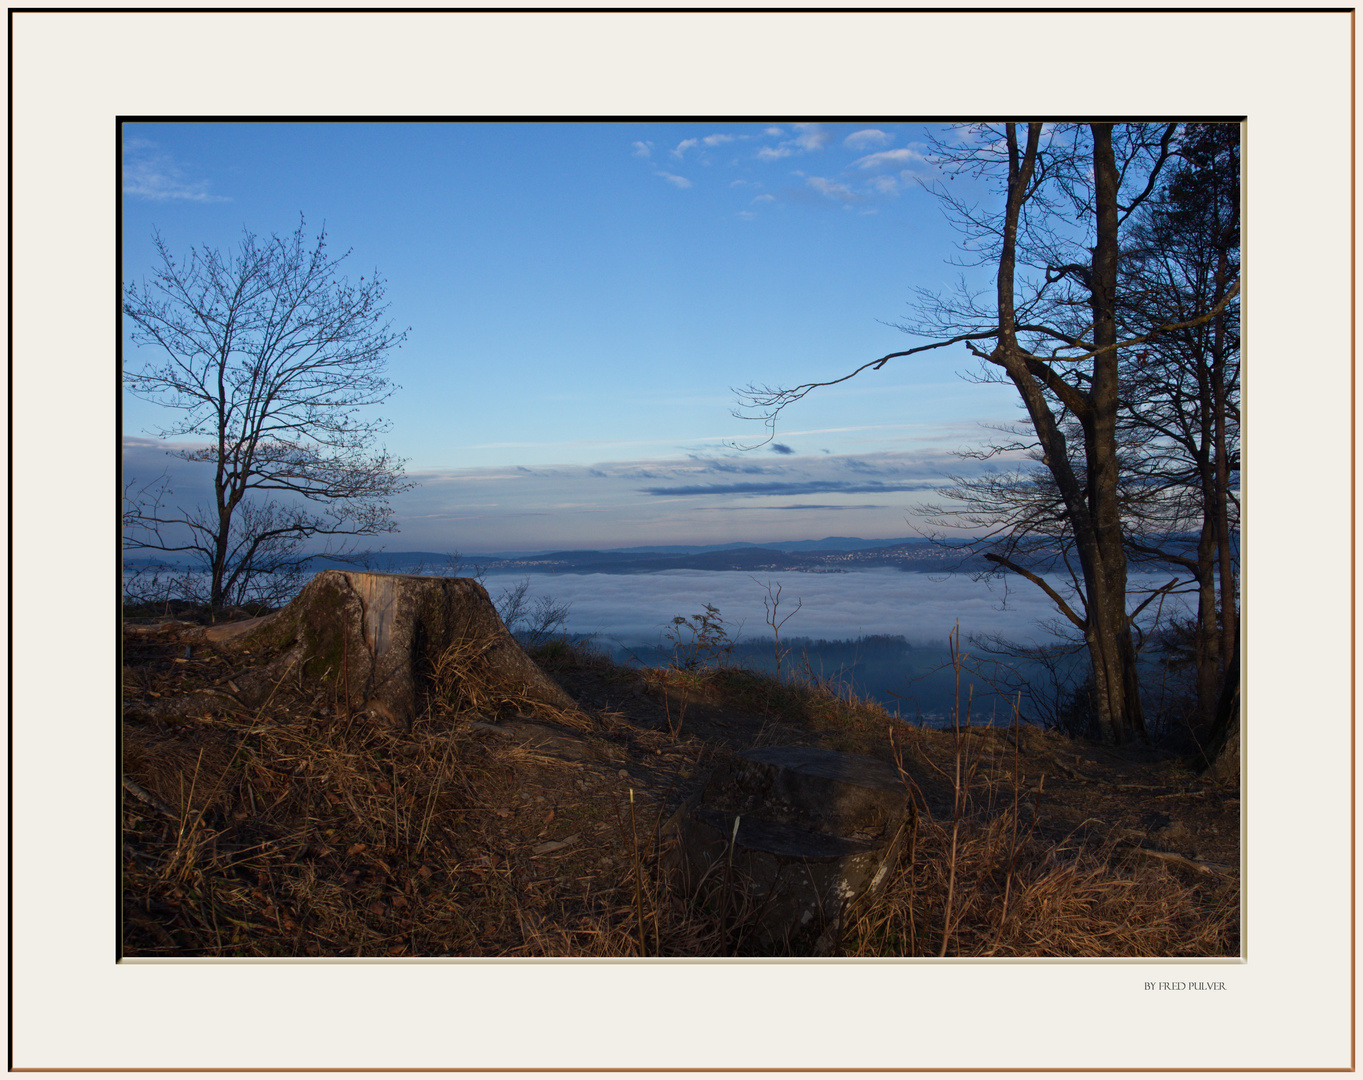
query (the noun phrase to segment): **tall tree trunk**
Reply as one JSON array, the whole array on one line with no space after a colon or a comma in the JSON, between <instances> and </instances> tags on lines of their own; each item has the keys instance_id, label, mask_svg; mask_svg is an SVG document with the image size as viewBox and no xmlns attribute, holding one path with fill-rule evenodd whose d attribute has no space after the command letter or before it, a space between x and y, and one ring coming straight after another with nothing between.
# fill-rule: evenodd
<instances>
[{"instance_id":1,"label":"tall tree trunk","mask_svg":"<svg viewBox=\"0 0 1363 1080\"><path fill-rule=\"evenodd\" d=\"M1207 730L1214 720L1216 703L1221 684L1221 658L1222 652L1217 617L1216 564L1216 529L1211 515L1205 515L1199 537L1197 562L1198 602L1193 642L1197 701L1196 725Z\"/></svg>"},{"instance_id":2,"label":"tall tree trunk","mask_svg":"<svg viewBox=\"0 0 1363 1080\"><path fill-rule=\"evenodd\" d=\"M1195 435L1190 441L1198 475L1201 504L1201 523L1197 548L1196 577L1198 584L1197 622L1194 635L1197 706L1195 721L1198 726L1208 730L1214 720L1223 671L1224 646L1218 625L1217 580L1219 521L1216 508L1219 504L1215 443L1217 431L1213 390L1214 366L1203 362L1198 341L1200 333L1189 331L1189 350L1197 380L1197 425Z\"/></svg>"},{"instance_id":3,"label":"tall tree trunk","mask_svg":"<svg viewBox=\"0 0 1363 1080\"><path fill-rule=\"evenodd\" d=\"M1230 487L1228 453L1227 410L1225 379L1225 315L1218 315L1213 325L1213 356L1212 373L1216 498L1215 506L1221 600L1220 607L1222 642L1221 657L1224 670L1229 664L1238 639L1237 590L1229 520ZM1223 247L1219 255L1217 275L1217 300L1223 294L1227 275L1227 253Z\"/></svg>"},{"instance_id":4,"label":"tall tree trunk","mask_svg":"<svg viewBox=\"0 0 1363 1080\"><path fill-rule=\"evenodd\" d=\"M1090 283L1095 349L1088 415L1081 418L1086 433L1087 501L1093 525L1098 573L1086 579L1090 620L1101 651L1093 658L1107 668L1107 707L1113 734L1118 742L1145 733L1133 642L1126 608L1127 566L1119 502L1116 427L1118 404L1118 370L1116 302L1118 283L1118 175L1113 153L1111 124L1092 124L1094 144L1095 207L1097 228Z\"/></svg>"},{"instance_id":5,"label":"tall tree trunk","mask_svg":"<svg viewBox=\"0 0 1363 1080\"><path fill-rule=\"evenodd\" d=\"M214 538L214 551L211 563L210 609L215 612L227 607L227 576L232 518L241 495L231 487L224 476L224 471L219 465L218 478L215 484L217 526Z\"/></svg>"},{"instance_id":6,"label":"tall tree trunk","mask_svg":"<svg viewBox=\"0 0 1363 1080\"><path fill-rule=\"evenodd\" d=\"M1204 751L1204 771L1218 779L1228 782L1238 782L1240 770L1240 724L1241 714L1239 637L1238 632L1227 661L1226 671L1217 705L1215 722Z\"/></svg>"},{"instance_id":7,"label":"tall tree trunk","mask_svg":"<svg viewBox=\"0 0 1363 1080\"><path fill-rule=\"evenodd\" d=\"M214 553L211 565L211 576L209 600L211 610L215 612L226 607L225 586L231 513L230 509L219 510L219 527L214 542Z\"/></svg>"},{"instance_id":8,"label":"tall tree trunk","mask_svg":"<svg viewBox=\"0 0 1363 1080\"><path fill-rule=\"evenodd\" d=\"M1136 656L1126 609L1126 561L1118 499L1116 427L1118 397L1115 302L1117 285L1118 179L1111 143L1111 125L1093 125L1098 227L1090 280L1096 349L1090 390L1086 393L1064 383L1037 358L1031 357L1018 345L1014 304L1016 240L1021 211L1033 174L1041 125L1030 126L1026 148L1020 152L1012 124L1008 126L1009 184L998 280L999 344L989 360L1005 369L1022 398L1065 506L1082 568L1087 609L1084 631L1094 677L1096 721L1102 739L1122 743L1145 732L1137 677ZM1084 432L1087 484L1081 486L1071 466L1066 441L1044 392L1048 387L1079 420Z\"/></svg>"}]
</instances>

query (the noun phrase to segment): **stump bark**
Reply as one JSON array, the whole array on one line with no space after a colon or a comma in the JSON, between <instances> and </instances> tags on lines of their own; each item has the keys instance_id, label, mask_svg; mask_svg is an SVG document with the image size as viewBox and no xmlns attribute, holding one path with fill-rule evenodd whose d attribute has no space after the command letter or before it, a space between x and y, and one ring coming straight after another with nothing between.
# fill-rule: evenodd
<instances>
[{"instance_id":1,"label":"stump bark","mask_svg":"<svg viewBox=\"0 0 1363 1080\"><path fill-rule=\"evenodd\" d=\"M484 587L471 579L328 570L319 573L288 606L266 617L204 629L202 639L220 648L266 653L272 659L258 669L241 696L254 707L265 702L273 685L286 678L323 684L351 711L365 710L409 727L434 691L452 695L456 704L488 714L543 706L562 711L576 710L575 702L528 657L502 623Z\"/></svg>"}]
</instances>

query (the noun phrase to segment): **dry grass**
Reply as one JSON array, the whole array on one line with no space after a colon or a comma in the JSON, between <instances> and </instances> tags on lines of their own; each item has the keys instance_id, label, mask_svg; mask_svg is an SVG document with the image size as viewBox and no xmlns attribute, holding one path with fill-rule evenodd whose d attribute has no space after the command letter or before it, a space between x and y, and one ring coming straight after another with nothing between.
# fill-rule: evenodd
<instances>
[{"instance_id":1,"label":"dry grass","mask_svg":"<svg viewBox=\"0 0 1363 1080\"><path fill-rule=\"evenodd\" d=\"M1056 838L1039 829L1043 815L1045 774L1028 784L1017 717L1010 730L972 727L970 690L961 691L962 658L956 638L951 649L958 682L952 729L931 740L923 729L891 729L889 739L897 766L918 812L909 854L899 878L873 910L863 913L855 933L856 955L1010 956L1015 957L1151 957L1236 955L1239 944L1239 882L1205 875L1166 861L1153 865L1119 846L1119 837L1098 833L1096 842L1082 824L1070 834ZM933 801L924 789L929 781L943 794ZM934 818L934 801L946 812Z\"/></svg>"},{"instance_id":2,"label":"dry grass","mask_svg":"<svg viewBox=\"0 0 1363 1080\"><path fill-rule=\"evenodd\" d=\"M951 825L922 820L913 841L913 856L877 906L863 914L847 945L850 954L863 956L1106 957L1237 956L1240 894L1234 882L1190 880L1188 874L1123 854L1110 843L1090 849L1082 843L1050 843L1028 835L1014 843L1011 814L965 821L958 833L954 882L950 881Z\"/></svg>"},{"instance_id":3,"label":"dry grass","mask_svg":"<svg viewBox=\"0 0 1363 1080\"><path fill-rule=\"evenodd\" d=\"M595 721L580 710L560 708L540 701L525 687L509 684L497 678L489 659L489 653L497 643L493 638L466 632L459 635L433 662L430 673L431 694L435 700L436 713L446 718L464 716L494 717L530 713L572 729L588 733L596 729Z\"/></svg>"},{"instance_id":4,"label":"dry grass","mask_svg":"<svg viewBox=\"0 0 1363 1080\"><path fill-rule=\"evenodd\" d=\"M625 861L612 858L617 874L601 873L600 858L580 859L574 849L539 859L521 831L532 820L555 816L578 837L609 820L609 798L577 788L579 804L564 812L515 790L517 774L556 768L556 763L501 741L477 738L467 725L404 734L357 719L323 725L270 718L245 729L223 719L193 721L193 742L212 745L213 767L177 754L190 781L173 786L131 764L167 738L134 726L124 733L132 771L146 789L178 813L171 820L131 799L125 809L125 898L132 953L191 955L618 955L632 947L632 912L617 878ZM190 789L182 802L173 793L182 785Z\"/></svg>"},{"instance_id":5,"label":"dry grass","mask_svg":"<svg viewBox=\"0 0 1363 1080\"><path fill-rule=\"evenodd\" d=\"M750 931L761 900L728 874L685 883L667 872L666 823L698 760L722 751L692 731L702 705L732 721L745 744L798 731L812 741L902 761L919 812L910 852L891 887L845 932L841 952L860 956L957 956L1211 956L1238 952L1238 882L1139 858L1091 829L1049 833L1046 785L1006 733L967 729L956 735L896 726L883 710L817 685L781 682L744 672L631 672L556 645L545 664L657 695L658 704L689 702L685 729L644 729L619 710L555 712L480 680L479 648L463 643L434 666L431 706L407 732L337 706L336 699L285 680L267 706L247 715L205 695L203 710L175 717L137 706L158 686L183 692L187 664L161 659L127 672L124 772L160 809L128 794L123 805L124 949L129 956L751 956ZM578 761L520 746L469 722L526 712L592 736L583 746L601 745L600 759ZM671 781L648 784L619 772L642 756L679 762Z\"/></svg>"},{"instance_id":6,"label":"dry grass","mask_svg":"<svg viewBox=\"0 0 1363 1080\"><path fill-rule=\"evenodd\" d=\"M435 664L432 707L408 732L283 686L268 706L249 716L207 710L170 721L130 706L123 728L124 773L155 805L128 795L123 806L125 951L129 955L226 956L614 956L638 954L642 913L650 952L705 955L715 931L660 885L658 860L663 804L641 792L633 803L634 829L621 812L629 788L612 770L584 768L485 734L468 722L526 711L581 731L611 720L547 707L482 680L481 650L460 643ZM130 692L145 688L146 671L135 676Z\"/></svg>"}]
</instances>

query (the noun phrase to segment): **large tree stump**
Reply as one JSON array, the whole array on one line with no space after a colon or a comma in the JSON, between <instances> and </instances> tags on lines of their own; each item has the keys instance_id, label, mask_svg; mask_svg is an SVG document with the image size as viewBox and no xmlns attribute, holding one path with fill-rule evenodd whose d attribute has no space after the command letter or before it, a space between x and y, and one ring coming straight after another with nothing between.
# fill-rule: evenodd
<instances>
[{"instance_id":1,"label":"large tree stump","mask_svg":"<svg viewBox=\"0 0 1363 1080\"><path fill-rule=\"evenodd\" d=\"M484 587L471 579L328 570L318 573L290 604L270 616L203 629L201 639L227 650L248 650L271 657L242 687L242 699L254 707L267 700L273 686L286 679L324 684L352 711L366 710L409 727L435 688L450 694L459 706L489 714L510 710L527 711L538 705L566 712L577 709L573 700L528 657L502 623Z\"/></svg>"}]
</instances>

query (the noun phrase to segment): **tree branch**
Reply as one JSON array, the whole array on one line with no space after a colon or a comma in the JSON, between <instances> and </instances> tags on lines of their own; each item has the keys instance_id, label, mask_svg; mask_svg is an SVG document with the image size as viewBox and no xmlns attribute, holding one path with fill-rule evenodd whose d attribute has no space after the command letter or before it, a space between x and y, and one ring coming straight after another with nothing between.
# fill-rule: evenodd
<instances>
[{"instance_id":1,"label":"tree branch","mask_svg":"<svg viewBox=\"0 0 1363 1080\"><path fill-rule=\"evenodd\" d=\"M772 441L775 436L775 421L782 410L798 401L814 390L843 383L870 369L879 370L890 360L944 347L965 341L988 340L998 336L997 328L987 331L962 334L943 341L891 353L862 365L843 377L826 381L806 383L792 388L778 388L750 386L734 390L741 400L746 397L750 403L750 407L767 409L766 414L750 415L734 409L732 415L743 420L763 420L770 433L767 438L753 445L738 447L745 450L755 449Z\"/></svg>"},{"instance_id":2,"label":"tree branch","mask_svg":"<svg viewBox=\"0 0 1363 1080\"><path fill-rule=\"evenodd\" d=\"M1032 582L1042 589L1067 619L1082 631L1087 629L1087 621L1078 616L1059 594L1039 576L1004 557L995 553L985 553L986 560L999 564Z\"/></svg>"}]
</instances>

